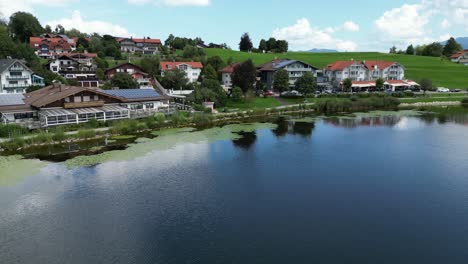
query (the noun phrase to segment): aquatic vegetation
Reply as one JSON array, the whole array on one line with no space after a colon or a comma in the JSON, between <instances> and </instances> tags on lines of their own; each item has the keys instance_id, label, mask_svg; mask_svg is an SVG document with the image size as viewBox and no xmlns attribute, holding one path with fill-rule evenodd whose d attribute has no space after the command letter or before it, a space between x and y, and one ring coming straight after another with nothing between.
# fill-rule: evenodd
<instances>
[{"instance_id":1,"label":"aquatic vegetation","mask_svg":"<svg viewBox=\"0 0 468 264\"><path fill-rule=\"evenodd\" d=\"M136 138L136 136L134 135L116 135L118 136L113 136L112 135L111 140L127 140Z\"/></svg>"},{"instance_id":2,"label":"aquatic vegetation","mask_svg":"<svg viewBox=\"0 0 468 264\"><path fill-rule=\"evenodd\" d=\"M144 139L143 143L137 141L135 144L130 144L128 148L124 150L118 150L106 152L92 156L80 156L64 162L67 167L93 166L102 163L112 161L121 161L132 160L151 152L169 149L174 147L178 144L212 142L222 140L231 140L240 138L239 132L252 132L258 129L274 129L276 125L269 123L254 123L252 124L238 124L212 128L200 131L193 131L193 128L188 128L170 129L152 132L154 133L152 134L159 137L152 139Z\"/></svg>"},{"instance_id":3,"label":"aquatic vegetation","mask_svg":"<svg viewBox=\"0 0 468 264\"><path fill-rule=\"evenodd\" d=\"M0 186L12 185L19 181L25 177L39 173L40 169L46 165L47 163L36 160L27 160L22 158L24 157L17 155L13 156L0 156Z\"/></svg>"}]
</instances>

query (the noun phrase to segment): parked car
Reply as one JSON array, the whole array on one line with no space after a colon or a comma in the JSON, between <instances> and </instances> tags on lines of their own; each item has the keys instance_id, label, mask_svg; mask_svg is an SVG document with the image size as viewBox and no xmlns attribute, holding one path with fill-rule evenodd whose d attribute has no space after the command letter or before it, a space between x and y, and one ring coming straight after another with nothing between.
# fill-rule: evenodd
<instances>
[{"instance_id":1,"label":"parked car","mask_svg":"<svg viewBox=\"0 0 468 264\"><path fill-rule=\"evenodd\" d=\"M297 91L295 90L291 90L293 91L286 91L281 93L281 96L284 97L302 97L303 95Z\"/></svg>"},{"instance_id":2,"label":"parked car","mask_svg":"<svg viewBox=\"0 0 468 264\"><path fill-rule=\"evenodd\" d=\"M450 91L450 89L442 87L438 87L440 88L437 88L437 92L442 93L449 93Z\"/></svg>"},{"instance_id":3,"label":"parked car","mask_svg":"<svg viewBox=\"0 0 468 264\"><path fill-rule=\"evenodd\" d=\"M452 92L457 93L461 92L463 90L459 89L455 89L453 90L452 91Z\"/></svg>"},{"instance_id":4,"label":"parked car","mask_svg":"<svg viewBox=\"0 0 468 264\"><path fill-rule=\"evenodd\" d=\"M263 96L266 97L271 97L275 95L273 91L267 91L265 92L264 92Z\"/></svg>"}]
</instances>

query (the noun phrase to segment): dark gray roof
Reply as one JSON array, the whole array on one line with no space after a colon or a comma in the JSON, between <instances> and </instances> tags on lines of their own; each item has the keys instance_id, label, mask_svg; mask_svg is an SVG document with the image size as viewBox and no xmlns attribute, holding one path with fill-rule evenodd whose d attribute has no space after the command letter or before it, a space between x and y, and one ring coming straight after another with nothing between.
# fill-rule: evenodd
<instances>
[{"instance_id":1,"label":"dark gray roof","mask_svg":"<svg viewBox=\"0 0 468 264\"><path fill-rule=\"evenodd\" d=\"M23 94L0 94L0 106L20 105L21 105L25 104L23 100L24 98Z\"/></svg>"},{"instance_id":2,"label":"dark gray roof","mask_svg":"<svg viewBox=\"0 0 468 264\"><path fill-rule=\"evenodd\" d=\"M13 59L0 59L0 73L4 72L7 69L17 60Z\"/></svg>"},{"instance_id":3,"label":"dark gray roof","mask_svg":"<svg viewBox=\"0 0 468 264\"><path fill-rule=\"evenodd\" d=\"M113 96L121 97L127 99L152 98L150 97L161 97L161 95L153 89L120 89L118 90L103 90L103 92Z\"/></svg>"}]
</instances>

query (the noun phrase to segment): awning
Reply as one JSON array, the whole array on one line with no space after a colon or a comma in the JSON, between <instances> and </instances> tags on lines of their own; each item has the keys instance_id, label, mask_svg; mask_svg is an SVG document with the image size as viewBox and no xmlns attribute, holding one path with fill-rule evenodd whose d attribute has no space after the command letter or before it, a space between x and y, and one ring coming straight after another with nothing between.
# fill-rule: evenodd
<instances>
[{"instance_id":1,"label":"awning","mask_svg":"<svg viewBox=\"0 0 468 264\"><path fill-rule=\"evenodd\" d=\"M103 111L103 110L96 108L76 108L78 109L73 109L72 111L77 114L91 114L102 113Z\"/></svg>"},{"instance_id":2,"label":"awning","mask_svg":"<svg viewBox=\"0 0 468 264\"><path fill-rule=\"evenodd\" d=\"M65 109L48 109L46 110L41 110L39 113L42 115L48 116L48 117L69 115L75 115L77 114L73 112Z\"/></svg>"},{"instance_id":3,"label":"awning","mask_svg":"<svg viewBox=\"0 0 468 264\"><path fill-rule=\"evenodd\" d=\"M119 106L115 105L107 105L102 107L101 106L102 111L107 112L118 112L129 111L129 109Z\"/></svg>"}]
</instances>

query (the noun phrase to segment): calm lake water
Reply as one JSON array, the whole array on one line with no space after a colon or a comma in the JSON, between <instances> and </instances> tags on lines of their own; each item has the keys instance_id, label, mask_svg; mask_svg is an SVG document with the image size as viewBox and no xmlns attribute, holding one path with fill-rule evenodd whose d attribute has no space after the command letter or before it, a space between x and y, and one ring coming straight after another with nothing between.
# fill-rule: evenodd
<instances>
[{"instance_id":1,"label":"calm lake water","mask_svg":"<svg viewBox=\"0 0 468 264\"><path fill-rule=\"evenodd\" d=\"M140 144L153 148L145 151L139 147L116 151L116 155L98 165L83 167L65 163L36 162L30 176L12 173L0 188L0 263L38 264L89 263L390 263L468 263L468 118L466 113L441 117L392 115L382 117L338 118L281 122L274 128L262 127L239 134L241 137L224 137L219 131L201 140L187 132L178 134L179 140L172 144L152 141L175 140L170 136L152 139Z\"/></svg>"}]
</instances>

